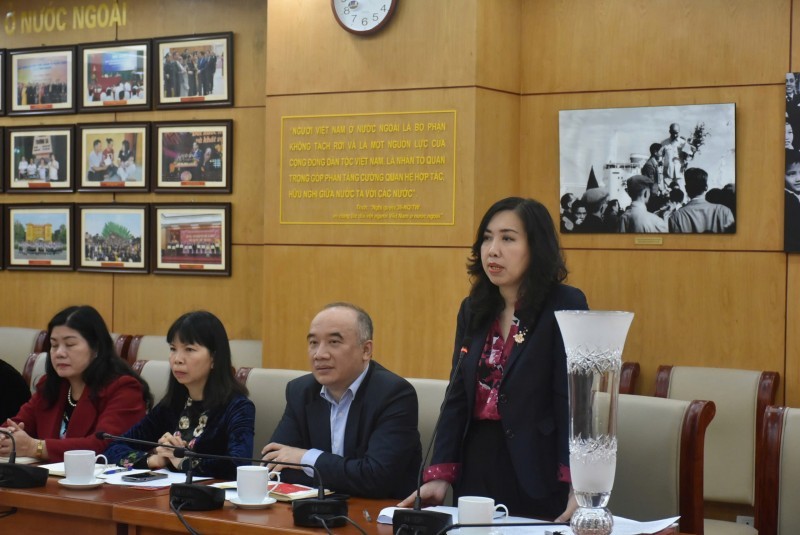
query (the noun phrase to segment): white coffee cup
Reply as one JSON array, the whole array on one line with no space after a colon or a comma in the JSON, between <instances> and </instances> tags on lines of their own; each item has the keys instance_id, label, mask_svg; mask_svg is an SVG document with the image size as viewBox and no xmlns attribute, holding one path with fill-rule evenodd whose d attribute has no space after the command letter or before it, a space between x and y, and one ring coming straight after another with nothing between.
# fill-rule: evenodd
<instances>
[{"instance_id":1,"label":"white coffee cup","mask_svg":"<svg viewBox=\"0 0 800 535\"><path fill-rule=\"evenodd\" d=\"M502 504L496 504L492 498L476 496L461 496L458 500L458 523L463 525L466 524L489 524L493 523L493 517L496 510L502 509L507 517L508 515L508 510L506 506ZM484 535L492 532L492 527L476 527L474 528L462 528L458 531L463 534Z\"/></svg>"},{"instance_id":2,"label":"white coffee cup","mask_svg":"<svg viewBox=\"0 0 800 535\"><path fill-rule=\"evenodd\" d=\"M93 483L98 475L105 471L108 465L107 458L103 455L96 455L94 451L90 450L71 450L64 453L64 462L66 478L69 482L76 484L84 484ZM103 462L101 466L96 466L96 461L102 457Z\"/></svg>"},{"instance_id":3,"label":"white coffee cup","mask_svg":"<svg viewBox=\"0 0 800 535\"><path fill-rule=\"evenodd\" d=\"M275 478L277 482L280 482L280 472L270 472L266 466L239 466L237 469L237 494L242 503L256 504L264 502L267 496L269 479Z\"/></svg>"}]
</instances>

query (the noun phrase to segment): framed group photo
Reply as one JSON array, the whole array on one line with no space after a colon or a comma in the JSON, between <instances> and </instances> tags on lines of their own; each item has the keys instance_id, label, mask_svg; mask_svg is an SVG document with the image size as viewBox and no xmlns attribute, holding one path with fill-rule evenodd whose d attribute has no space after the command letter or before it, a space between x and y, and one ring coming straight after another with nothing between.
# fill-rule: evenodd
<instances>
[{"instance_id":1,"label":"framed group photo","mask_svg":"<svg viewBox=\"0 0 800 535\"><path fill-rule=\"evenodd\" d=\"M155 170L153 191L184 191L188 189L209 192L231 192L231 161L230 156L232 121L158 123L153 124Z\"/></svg>"},{"instance_id":2,"label":"framed group photo","mask_svg":"<svg viewBox=\"0 0 800 535\"><path fill-rule=\"evenodd\" d=\"M75 47L46 47L27 50L8 50L6 59L7 69L6 83L7 107L6 114L11 115L23 115L69 113L75 113Z\"/></svg>"},{"instance_id":3,"label":"framed group photo","mask_svg":"<svg viewBox=\"0 0 800 535\"><path fill-rule=\"evenodd\" d=\"M73 205L6 205L4 219L5 239L3 240L5 265L9 269L72 270L73 264L71 235L72 229Z\"/></svg>"},{"instance_id":4,"label":"framed group photo","mask_svg":"<svg viewBox=\"0 0 800 535\"><path fill-rule=\"evenodd\" d=\"M0 48L0 115L5 115L5 85L4 87L5 80L3 75L5 71L4 72L5 62L5 50Z\"/></svg>"},{"instance_id":5,"label":"framed group photo","mask_svg":"<svg viewBox=\"0 0 800 535\"><path fill-rule=\"evenodd\" d=\"M79 174L78 191L147 191L150 163L148 159L149 123L114 123L112 124L80 125L78 129L78 152L80 160L76 167Z\"/></svg>"},{"instance_id":6,"label":"framed group photo","mask_svg":"<svg viewBox=\"0 0 800 535\"><path fill-rule=\"evenodd\" d=\"M73 188L72 165L73 141L73 126L40 126L34 127L6 128L4 154L3 158L6 192L71 192Z\"/></svg>"},{"instance_id":7,"label":"framed group photo","mask_svg":"<svg viewBox=\"0 0 800 535\"><path fill-rule=\"evenodd\" d=\"M152 205L152 264L154 273L217 275L231 276L230 255L231 233L230 223L231 213L231 203L215 203L203 205L188 204Z\"/></svg>"},{"instance_id":8,"label":"framed group photo","mask_svg":"<svg viewBox=\"0 0 800 535\"><path fill-rule=\"evenodd\" d=\"M78 79L81 83L81 94L78 100L79 112L102 111L130 111L151 109L150 56L150 40L144 41L119 41L81 45L78 49Z\"/></svg>"},{"instance_id":9,"label":"framed group photo","mask_svg":"<svg viewBox=\"0 0 800 535\"><path fill-rule=\"evenodd\" d=\"M232 69L233 33L225 33L161 38L153 41L153 48L158 68L155 102L156 108L193 107L202 106L233 106L233 74Z\"/></svg>"},{"instance_id":10,"label":"framed group photo","mask_svg":"<svg viewBox=\"0 0 800 535\"><path fill-rule=\"evenodd\" d=\"M78 271L103 271L148 273L147 244L148 222L148 206L144 204L113 204L111 205L82 205L78 207L78 228L79 232Z\"/></svg>"}]
</instances>

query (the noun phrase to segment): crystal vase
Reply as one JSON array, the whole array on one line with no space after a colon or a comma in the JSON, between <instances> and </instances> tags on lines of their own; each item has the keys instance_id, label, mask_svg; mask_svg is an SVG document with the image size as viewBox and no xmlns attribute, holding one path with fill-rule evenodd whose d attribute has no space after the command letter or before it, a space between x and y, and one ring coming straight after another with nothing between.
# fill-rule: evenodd
<instances>
[{"instance_id":1,"label":"crystal vase","mask_svg":"<svg viewBox=\"0 0 800 535\"><path fill-rule=\"evenodd\" d=\"M566 348L569 394L569 448L572 483L578 506L571 520L571 528L576 535L610 535L613 525L613 516L606 507L612 490L615 476L617 444L616 439L616 420L619 378L622 360L621 354L634 313L614 311L559 311L555 313Z\"/></svg>"}]
</instances>

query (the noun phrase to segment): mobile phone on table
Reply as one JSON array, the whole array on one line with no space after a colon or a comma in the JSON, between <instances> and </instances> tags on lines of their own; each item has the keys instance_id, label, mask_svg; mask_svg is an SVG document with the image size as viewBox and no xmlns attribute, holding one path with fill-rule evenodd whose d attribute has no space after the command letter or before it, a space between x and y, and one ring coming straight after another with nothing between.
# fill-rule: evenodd
<instances>
[{"instance_id":1,"label":"mobile phone on table","mask_svg":"<svg viewBox=\"0 0 800 535\"><path fill-rule=\"evenodd\" d=\"M150 481L163 479L167 478L167 474L161 473L152 472L148 471L149 472L144 472L126 475L121 477L122 481L129 482L146 482Z\"/></svg>"}]
</instances>

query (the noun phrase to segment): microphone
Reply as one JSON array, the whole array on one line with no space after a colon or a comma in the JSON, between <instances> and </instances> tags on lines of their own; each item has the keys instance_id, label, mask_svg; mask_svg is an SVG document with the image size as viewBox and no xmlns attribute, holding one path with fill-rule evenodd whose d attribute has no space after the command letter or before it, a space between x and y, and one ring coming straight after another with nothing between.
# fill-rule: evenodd
<instances>
[{"instance_id":1,"label":"microphone","mask_svg":"<svg viewBox=\"0 0 800 535\"><path fill-rule=\"evenodd\" d=\"M0 464L0 487L11 488L33 488L45 486L49 475L48 469L39 467L15 464L16 458L16 445L13 433L0 428L0 434L6 435L11 439L12 449L9 455L8 463L4 463Z\"/></svg>"},{"instance_id":2,"label":"microphone","mask_svg":"<svg viewBox=\"0 0 800 535\"><path fill-rule=\"evenodd\" d=\"M348 508L346 500L326 498L321 474L314 465L300 463L278 462L274 464L311 469L318 487L318 497L293 501L292 506L295 525L309 527L337 527L345 525ZM221 508L224 503L225 491L219 488L191 484L191 468L187 474L187 483L171 485L170 496L181 499L184 503L182 510L208 510ZM173 449L175 457L235 461L241 461L264 464L263 459L237 457L200 453L181 447L113 435L99 431L96 435L99 439L114 440L126 443L148 446L152 448L161 446ZM209 507L199 509L193 507Z\"/></svg>"},{"instance_id":3,"label":"microphone","mask_svg":"<svg viewBox=\"0 0 800 535\"><path fill-rule=\"evenodd\" d=\"M417 535L434 535L445 529L452 524L452 516L446 513L421 510L421 496L422 476L432 450L444 409L452 390L453 384L457 377L464 359L469 350L471 343L471 337L467 336L462 341L457 361L453 370L440 407L440 412L435 423L431 439L425 454L422 460L418 474L416 493L413 509L399 509L394 512L393 519L393 534L395 535L404 530L413 529Z\"/></svg>"}]
</instances>

